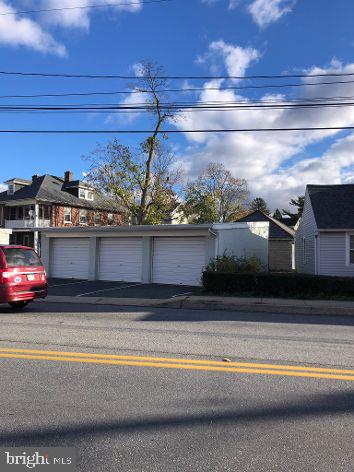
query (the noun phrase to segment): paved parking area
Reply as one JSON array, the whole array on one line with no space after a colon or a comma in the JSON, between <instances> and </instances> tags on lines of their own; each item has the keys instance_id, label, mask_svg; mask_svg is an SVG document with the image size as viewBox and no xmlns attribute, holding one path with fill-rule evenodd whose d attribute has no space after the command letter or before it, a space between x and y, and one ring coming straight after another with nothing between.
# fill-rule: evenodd
<instances>
[{"instance_id":1,"label":"paved parking area","mask_svg":"<svg viewBox=\"0 0 354 472\"><path fill-rule=\"evenodd\" d=\"M49 279L49 280L49 295L57 296L96 297L129 298L156 299L164 299L173 298L182 295L191 295L197 293L202 289L198 287L176 285L145 284L130 282L92 281L83 280L61 279Z\"/></svg>"}]
</instances>

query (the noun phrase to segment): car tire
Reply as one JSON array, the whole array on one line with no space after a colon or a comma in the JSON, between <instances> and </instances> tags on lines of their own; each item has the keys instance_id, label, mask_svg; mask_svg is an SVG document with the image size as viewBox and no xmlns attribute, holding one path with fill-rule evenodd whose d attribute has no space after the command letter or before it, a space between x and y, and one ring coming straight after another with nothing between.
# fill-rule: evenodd
<instances>
[{"instance_id":1,"label":"car tire","mask_svg":"<svg viewBox=\"0 0 354 472\"><path fill-rule=\"evenodd\" d=\"M9 302L9 305L14 309L22 309L26 307L30 302L31 301L19 301L15 302Z\"/></svg>"}]
</instances>

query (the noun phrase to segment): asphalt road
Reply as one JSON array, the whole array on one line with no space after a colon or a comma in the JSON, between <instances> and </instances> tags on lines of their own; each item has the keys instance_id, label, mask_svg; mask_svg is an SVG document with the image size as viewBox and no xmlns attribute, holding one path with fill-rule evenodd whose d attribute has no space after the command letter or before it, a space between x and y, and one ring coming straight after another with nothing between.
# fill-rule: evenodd
<instances>
[{"instance_id":1,"label":"asphalt road","mask_svg":"<svg viewBox=\"0 0 354 472\"><path fill-rule=\"evenodd\" d=\"M354 460L354 318L178 310L105 307L38 303L22 313L14 313L4 307L0 308L0 446L68 446L77 448L79 471L166 472L173 471L305 471L352 472ZM233 362L222 362L225 357Z\"/></svg>"}]
</instances>

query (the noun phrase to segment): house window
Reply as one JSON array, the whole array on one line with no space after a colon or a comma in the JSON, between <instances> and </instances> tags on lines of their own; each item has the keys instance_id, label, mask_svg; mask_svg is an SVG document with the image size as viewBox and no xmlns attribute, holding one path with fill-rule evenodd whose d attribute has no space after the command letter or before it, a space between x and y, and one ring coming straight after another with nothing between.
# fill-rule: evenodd
<instances>
[{"instance_id":1,"label":"house window","mask_svg":"<svg viewBox=\"0 0 354 472\"><path fill-rule=\"evenodd\" d=\"M92 201L94 200L94 194L92 190L82 189L84 188L79 188L79 197L80 199L84 199Z\"/></svg>"},{"instance_id":2,"label":"house window","mask_svg":"<svg viewBox=\"0 0 354 472\"><path fill-rule=\"evenodd\" d=\"M349 238L349 262L350 264L354 264L354 235L350 235Z\"/></svg>"},{"instance_id":3,"label":"house window","mask_svg":"<svg viewBox=\"0 0 354 472\"><path fill-rule=\"evenodd\" d=\"M22 207L18 207L18 214L17 218L21 220L22 219L24 219L24 208Z\"/></svg>"},{"instance_id":4,"label":"house window","mask_svg":"<svg viewBox=\"0 0 354 472\"><path fill-rule=\"evenodd\" d=\"M107 221L108 225L112 225L114 222L114 218L112 213L108 213L107 216Z\"/></svg>"},{"instance_id":5,"label":"house window","mask_svg":"<svg viewBox=\"0 0 354 472\"><path fill-rule=\"evenodd\" d=\"M9 215L8 213L9 218L8 219L12 220L16 220L17 216L16 215L16 209L17 211L16 207L10 207L9 210Z\"/></svg>"},{"instance_id":6,"label":"house window","mask_svg":"<svg viewBox=\"0 0 354 472\"><path fill-rule=\"evenodd\" d=\"M95 225L100 225L101 221L101 216L99 212L95 212L94 217L94 221Z\"/></svg>"},{"instance_id":7,"label":"house window","mask_svg":"<svg viewBox=\"0 0 354 472\"><path fill-rule=\"evenodd\" d=\"M8 187L8 195L13 195L15 191L15 185L13 184L9 184Z\"/></svg>"},{"instance_id":8,"label":"house window","mask_svg":"<svg viewBox=\"0 0 354 472\"><path fill-rule=\"evenodd\" d=\"M46 205L39 205L39 219L50 219L50 207Z\"/></svg>"},{"instance_id":9,"label":"house window","mask_svg":"<svg viewBox=\"0 0 354 472\"><path fill-rule=\"evenodd\" d=\"M71 213L71 208L69 207L65 207L64 210L64 223L71 223L72 220L71 219L72 211Z\"/></svg>"},{"instance_id":10,"label":"house window","mask_svg":"<svg viewBox=\"0 0 354 472\"><path fill-rule=\"evenodd\" d=\"M87 222L87 210L80 210L79 215L79 223L82 224L86 224Z\"/></svg>"},{"instance_id":11,"label":"house window","mask_svg":"<svg viewBox=\"0 0 354 472\"><path fill-rule=\"evenodd\" d=\"M49 220L51 216L51 207L49 206L44 206L44 219L48 219Z\"/></svg>"}]
</instances>

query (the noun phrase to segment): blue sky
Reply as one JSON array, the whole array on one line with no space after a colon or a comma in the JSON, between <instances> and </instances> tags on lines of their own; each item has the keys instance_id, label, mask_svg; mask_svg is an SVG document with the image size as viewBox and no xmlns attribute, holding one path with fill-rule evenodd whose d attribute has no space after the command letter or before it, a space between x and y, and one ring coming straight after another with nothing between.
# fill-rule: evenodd
<instances>
[{"instance_id":1,"label":"blue sky","mask_svg":"<svg viewBox=\"0 0 354 472\"><path fill-rule=\"evenodd\" d=\"M354 72L354 6L352 0L297 0L174 0L165 4L135 5L36 14L0 16L0 44L1 70L9 70L105 74L131 74L135 64L144 59L151 59L162 65L168 75L206 75L216 73L242 75L312 72ZM227 135L171 135L169 140L176 153L176 161L183 165L187 178L195 176L210 161L221 161L237 176L247 178L253 196L264 196L272 207L285 206L290 197L303 193L305 183L332 183L351 182L354 162L354 135L347 132L293 132L282 136L278 133ZM14 176L29 177L34 173L49 173L62 175L67 168L80 177L87 166L80 156L90 153L96 142L107 142L108 136L52 135L47 136L1 135L0 140L1 169L0 182ZM213 127L290 127L298 125L316 126L354 125L354 111L347 107L333 110L319 109L309 112L296 110L278 111L193 113L181 118L174 126L182 130ZM147 120L139 116L129 121L123 118L86 115L59 115L0 114L0 128L29 129L95 129L144 128ZM125 90L127 81L60 79L0 76L1 95ZM354 96L354 84L289 89L234 92L208 91L186 95L186 100L228 100L264 98L265 94L283 93L281 97L272 95L270 99L346 96ZM51 7L130 2L101 0L0 0L0 13ZM1 100L2 104L75 103L112 103L120 98L88 97L84 98L13 99ZM218 82L216 86L252 84L247 80ZM123 135L118 138L125 144L134 144L140 138ZM206 81L190 81L193 86L209 87Z\"/></svg>"}]
</instances>

